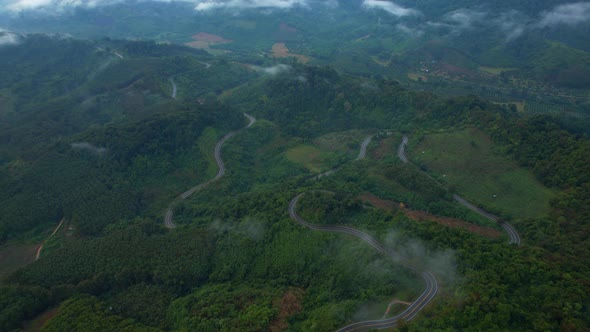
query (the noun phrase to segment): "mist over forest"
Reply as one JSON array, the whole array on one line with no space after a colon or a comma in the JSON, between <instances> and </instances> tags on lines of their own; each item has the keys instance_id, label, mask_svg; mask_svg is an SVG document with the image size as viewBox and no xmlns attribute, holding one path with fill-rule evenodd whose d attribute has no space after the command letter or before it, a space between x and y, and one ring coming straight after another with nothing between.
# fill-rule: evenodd
<instances>
[{"instance_id":1,"label":"mist over forest","mask_svg":"<svg viewBox=\"0 0 590 332\"><path fill-rule=\"evenodd\" d=\"M590 139L590 2L565 0L514 1L316 0L0 0L0 331L465 331L586 331L590 329Z\"/></svg>"}]
</instances>

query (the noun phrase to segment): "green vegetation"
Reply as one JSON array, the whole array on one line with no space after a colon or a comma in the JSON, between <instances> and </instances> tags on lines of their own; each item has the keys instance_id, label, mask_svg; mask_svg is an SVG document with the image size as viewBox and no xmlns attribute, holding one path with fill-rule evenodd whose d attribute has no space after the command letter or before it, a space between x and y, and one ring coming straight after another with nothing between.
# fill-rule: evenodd
<instances>
[{"instance_id":1,"label":"green vegetation","mask_svg":"<svg viewBox=\"0 0 590 332\"><path fill-rule=\"evenodd\" d=\"M313 146L309 145L300 145L287 151L286 155L289 160L295 163L303 165L311 171L317 173L318 173L323 169L327 169L324 165L325 158L319 149Z\"/></svg>"},{"instance_id":2,"label":"green vegetation","mask_svg":"<svg viewBox=\"0 0 590 332\"><path fill-rule=\"evenodd\" d=\"M290 70L274 76L257 76L240 65L181 48L146 42L101 41L122 51L125 59L98 52L97 57L114 58L113 69L129 64L128 70L105 70L93 80L77 82L74 93L62 93L61 79L30 87L49 99L28 106L10 84L1 90L16 101L10 115L0 114L10 132L2 132L0 174L0 233L3 243L36 242L64 216L69 225L56 244L37 261L8 275L0 286L0 330L14 330L50 309L52 314L42 328L51 331L76 330L254 330L330 331L359 320L383 317L386 303L394 298L411 302L425 289L420 277L352 236L309 230L290 219L287 208L292 198L303 192L297 212L312 223L348 225L366 232L419 267L432 270L442 287L435 300L402 328L412 331L435 330L583 330L588 328L590 245L590 140L565 130L554 117L526 115L474 97L441 98L426 92L413 92L397 82L382 77L362 78L345 76L331 68L293 64ZM412 160L423 163L438 180L445 174L457 191L487 207L498 208L524 238L521 246L508 245L506 236L492 239L430 221L415 222L396 209L386 210L363 205L357 198L367 192L430 213L483 224L482 219L453 201L452 195L418 168L399 161L395 153L403 132L413 137L429 132L419 144L408 149ZM162 211L180 192L209 179L215 171L211 150L220 137L245 125L244 111L258 117L257 124L233 136L222 148L226 176L177 205L174 230L163 227ZM365 132L376 133L365 160L354 160ZM496 206L471 184L478 181L507 201ZM54 49L53 57L61 59L48 77L66 77L66 57ZM96 51L94 42L67 41L90 55ZM339 166L338 173L316 180L313 171ZM168 79L177 74L179 99L171 99ZM24 43L2 57L15 57L36 46ZM39 36L48 49L64 47L64 41ZM90 63L71 64L73 72L87 73ZM198 96L182 89L198 85ZM202 59L220 68L205 70ZM216 97L229 88L221 103ZM30 128L37 136L19 132ZM31 79L39 74L30 67Z\"/></svg>"},{"instance_id":3,"label":"green vegetation","mask_svg":"<svg viewBox=\"0 0 590 332\"><path fill-rule=\"evenodd\" d=\"M499 153L490 138L483 132L475 128L469 128L459 131L429 134L425 136L420 142L411 148L410 159L432 173L441 181L450 186L452 190L472 201L511 218L539 218L546 217L549 211L549 201L555 197L553 192L544 186L529 172Z\"/></svg>"}]
</instances>

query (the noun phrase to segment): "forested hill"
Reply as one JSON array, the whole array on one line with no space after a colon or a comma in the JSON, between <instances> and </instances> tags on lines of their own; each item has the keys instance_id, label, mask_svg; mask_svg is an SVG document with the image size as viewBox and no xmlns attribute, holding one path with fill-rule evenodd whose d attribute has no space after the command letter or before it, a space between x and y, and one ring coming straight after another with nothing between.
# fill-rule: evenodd
<instances>
[{"instance_id":1,"label":"forested hill","mask_svg":"<svg viewBox=\"0 0 590 332\"><path fill-rule=\"evenodd\" d=\"M37 37L56 47L69 44L93 48L82 67L106 61L111 63L98 73L81 67L79 84L64 83L66 56L57 66L31 71L30 83L44 70L49 70L51 81L27 85L48 97L29 104L18 102L22 92L11 85L0 90L10 110L0 115L11 135L3 135L0 171L0 227L4 248L42 243L62 217L67 225L45 244L40 259L5 276L0 287L0 331L34 326L50 331L79 330L332 331L354 322L396 315L402 306L385 311L394 298L408 303L424 292L424 283L415 273L350 236L312 231L290 219L289 202L303 192L297 213L313 223L353 227L368 233L421 268L432 270L441 285L438 295L412 321L399 323L405 330L550 330L583 331L589 328L590 218L590 140L563 129L553 117L517 113L514 109L471 96L448 98L413 90L393 79L350 77L329 67L275 62L271 68L238 63L178 48L144 42L103 41L89 42ZM429 136L474 133L463 145L499 165L477 164L476 185L486 177L528 178L535 187L548 192L552 201L534 217L517 217L500 205L492 211L515 226L523 240L521 246L511 245L499 226L452 201L459 188L418 158L429 149L416 150ZM176 228L164 228L164 211L179 194L203 182L209 186L173 206ZM404 134L410 137L410 164L400 161L396 152ZM448 227L448 221L486 228L488 238L469 231L469 227ZM258 122L246 129L243 111L256 117ZM220 157L226 174L215 182L207 182L217 174ZM360 144L369 137L366 157L357 159ZM70 106L48 107L58 100L67 100ZM456 153L458 167L471 161ZM529 195L526 190L514 193L507 185L506 195ZM25 128L38 128L35 135L25 135ZM511 169L498 175L495 168ZM173 99L173 85L179 94Z\"/></svg>"}]
</instances>

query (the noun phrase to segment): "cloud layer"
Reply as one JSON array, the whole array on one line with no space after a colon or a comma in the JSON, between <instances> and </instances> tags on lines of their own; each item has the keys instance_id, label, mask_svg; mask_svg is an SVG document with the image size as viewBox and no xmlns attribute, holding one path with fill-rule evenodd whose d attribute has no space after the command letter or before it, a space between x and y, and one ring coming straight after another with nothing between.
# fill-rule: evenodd
<instances>
[{"instance_id":1,"label":"cloud layer","mask_svg":"<svg viewBox=\"0 0 590 332\"><path fill-rule=\"evenodd\" d=\"M368 9L377 9L385 11L392 15L399 17L405 16L418 15L421 13L413 9L405 8L395 3L390 1L378 0L364 0L362 6Z\"/></svg>"},{"instance_id":2,"label":"cloud layer","mask_svg":"<svg viewBox=\"0 0 590 332\"><path fill-rule=\"evenodd\" d=\"M539 21L538 26L543 27L553 26L563 24L573 26L590 21L590 2L580 2L578 3L570 3L557 6L552 10L544 13Z\"/></svg>"},{"instance_id":3,"label":"cloud layer","mask_svg":"<svg viewBox=\"0 0 590 332\"><path fill-rule=\"evenodd\" d=\"M206 1L197 1L196 10L201 11L216 9L245 9L268 8L288 9L298 5L301 6L308 6L308 0L208 0Z\"/></svg>"},{"instance_id":4,"label":"cloud layer","mask_svg":"<svg viewBox=\"0 0 590 332\"><path fill-rule=\"evenodd\" d=\"M20 36L9 31L3 30L5 29L0 28L0 47L8 45L15 45L20 43Z\"/></svg>"}]
</instances>

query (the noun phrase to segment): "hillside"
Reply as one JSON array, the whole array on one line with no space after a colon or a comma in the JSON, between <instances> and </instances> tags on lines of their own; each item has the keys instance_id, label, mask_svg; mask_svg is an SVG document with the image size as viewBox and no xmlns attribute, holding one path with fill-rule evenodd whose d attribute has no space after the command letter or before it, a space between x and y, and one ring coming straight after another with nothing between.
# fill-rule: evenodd
<instances>
[{"instance_id":1,"label":"hillside","mask_svg":"<svg viewBox=\"0 0 590 332\"><path fill-rule=\"evenodd\" d=\"M561 127L559 120L543 115L524 115L508 107L473 97L443 98L424 91L413 91L397 80L349 76L327 66L304 65L297 62L270 67L235 62L176 45L102 39L100 42L32 35L11 48L0 48L0 57L13 63L42 45L53 66L40 65L45 62L33 57L21 66L29 71L11 71L11 66L1 65L13 83L3 86L3 95L12 97L12 111L0 115L8 131L0 146L1 266L4 275L0 285L0 331L36 326L44 330L151 330L329 331L370 319L409 330L584 330L588 328L590 248L587 236L590 213L585 203L590 200L590 141ZM537 207L521 209L511 200L497 206L478 195L478 183L492 183L515 199L533 200ZM39 259L17 269L1 257L44 243ZM501 217L500 223L462 206L454 197L459 194ZM461 136L472 136L468 155L456 152ZM507 223L520 235L521 245L511 244L505 226ZM512 175L523 182L508 186L494 179ZM465 177L450 185L440 180L442 173ZM451 160L418 152L449 150ZM72 48L84 56L78 62L67 64ZM409 137L407 163L398 148ZM173 226L165 222L166 207L173 206ZM249 127L244 112L258 120ZM45 242L60 220L65 224ZM97 64L110 64L96 73ZM536 192L523 191L534 184Z\"/></svg>"}]
</instances>

